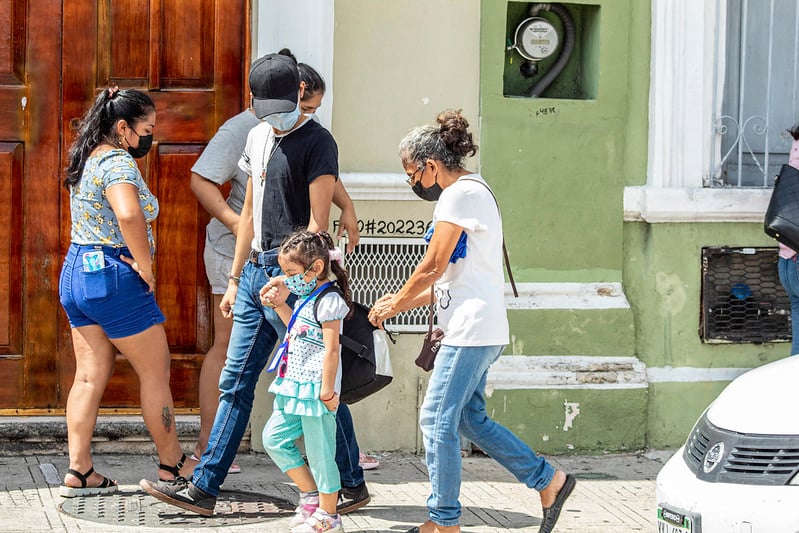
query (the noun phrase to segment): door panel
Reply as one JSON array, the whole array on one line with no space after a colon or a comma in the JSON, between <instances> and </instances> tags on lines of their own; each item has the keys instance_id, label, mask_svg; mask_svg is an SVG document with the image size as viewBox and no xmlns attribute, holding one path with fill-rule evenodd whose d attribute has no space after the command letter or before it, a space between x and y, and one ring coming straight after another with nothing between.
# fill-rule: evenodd
<instances>
[{"instance_id":1,"label":"door panel","mask_svg":"<svg viewBox=\"0 0 799 533\"><path fill-rule=\"evenodd\" d=\"M64 155L73 139L69 124L83 114L98 93L112 85L146 91L156 103L155 143L147 157L138 161L149 187L159 199L160 214L154 225L157 251L155 267L157 300L167 319L165 327L172 354L172 390L176 407L196 407L200 365L212 339L211 297L203 265L204 228L209 218L189 189L190 168L221 122L243 109L243 75L249 40L249 3L245 0L102 0L64 3L63 103ZM139 403L138 380L127 362L118 355L115 372L103 398L102 407L136 407ZM71 362L71 343L66 336L60 350ZM60 379L67 391L72 369L65 367ZM62 228L62 243L69 243L69 225L66 219ZM68 214L68 201L61 206Z\"/></svg>"},{"instance_id":2,"label":"door panel","mask_svg":"<svg viewBox=\"0 0 799 533\"><path fill-rule=\"evenodd\" d=\"M146 180L161 202L162 214L155 226L158 253L156 268L158 301L167 318L166 328L172 354L172 384L176 407L196 408L199 367L212 339L210 297L201 257L207 216L189 191L189 168L222 121L242 110L245 91L243 82L249 53L249 0L87 0L73 3L56 0L0 0L0 376L0 409L5 415L35 409L63 409L75 369L68 323L58 301L58 276L70 235L69 200L61 182L69 148L81 118L99 92L114 84L148 91L157 106L156 144L148 157L139 161ZM115 373L102 402L105 408L136 408L139 404L138 380L123 357L118 357Z\"/></svg>"},{"instance_id":3,"label":"door panel","mask_svg":"<svg viewBox=\"0 0 799 533\"><path fill-rule=\"evenodd\" d=\"M60 265L59 250L59 144L60 80L57 74L60 70L61 20L61 2L53 0L0 0L0 281L0 409L12 409L54 406L57 402L59 363L57 352L58 319L57 276Z\"/></svg>"},{"instance_id":4,"label":"door panel","mask_svg":"<svg viewBox=\"0 0 799 533\"><path fill-rule=\"evenodd\" d=\"M209 303L211 296L203 266L204 229L209 219L205 211L197 208L197 202L185 201L194 198L187 179L176 179L177 176L189 176L191 167L203 149L202 145L172 145L165 147L159 146L159 155L154 175L151 179L151 184L161 206L156 237L158 245L157 270L158 274L156 294L167 318L165 327L173 353L184 353L205 352L209 348L211 312Z\"/></svg>"},{"instance_id":5,"label":"door panel","mask_svg":"<svg viewBox=\"0 0 799 533\"><path fill-rule=\"evenodd\" d=\"M23 143L8 143L0 142L0 373L4 376L12 378L0 380L0 406L13 405L16 400L22 396L22 371L23 367L22 348L21 293L18 289L21 285L22 263L22 225L17 222L21 219L21 194L23 177Z\"/></svg>"}]
</instances>

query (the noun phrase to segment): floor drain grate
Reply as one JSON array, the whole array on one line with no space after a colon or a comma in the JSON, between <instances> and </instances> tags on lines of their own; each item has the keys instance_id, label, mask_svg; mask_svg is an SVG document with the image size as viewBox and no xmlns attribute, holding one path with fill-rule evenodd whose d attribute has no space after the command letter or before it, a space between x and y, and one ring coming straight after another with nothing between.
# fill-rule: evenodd
<instances>
[{"instance_id":1,"label":"floor drain grate","mask_svg":"<svg viewBox=\"0 0 799 533\"><path fill-rule=\"evenodd\" d=\"M204 517L161 502L140 491L120 491L114 494L71 498L64 501L60 506L61 511L76 518L100 523L125 526L172 527L211 527L249 524L270 521L285 518L293 515L294 505L285 500L261 494L233 491L222 491L218 497L214 517Z\"/></svg>"}]
</instances>

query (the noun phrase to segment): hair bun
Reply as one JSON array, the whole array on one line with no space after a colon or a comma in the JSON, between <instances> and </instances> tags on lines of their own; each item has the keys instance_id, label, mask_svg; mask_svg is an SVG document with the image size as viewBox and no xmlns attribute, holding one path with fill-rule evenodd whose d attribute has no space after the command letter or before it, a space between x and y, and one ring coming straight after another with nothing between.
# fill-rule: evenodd
<instances>
[{"instance_id":1,"label":"hair bun","mask_svg":"<svg viewBox=\"0 0 799 533\"><path fill-rule=\"evenodd\" d=\"M463 115L461 110L446 110L438 115L436 120L439 125L439 134L442 140L449 150L460 156L475 155L478 147L473 141L472 134L468 131L469 125L468 121Z\"/></svg>"}]
</instances>

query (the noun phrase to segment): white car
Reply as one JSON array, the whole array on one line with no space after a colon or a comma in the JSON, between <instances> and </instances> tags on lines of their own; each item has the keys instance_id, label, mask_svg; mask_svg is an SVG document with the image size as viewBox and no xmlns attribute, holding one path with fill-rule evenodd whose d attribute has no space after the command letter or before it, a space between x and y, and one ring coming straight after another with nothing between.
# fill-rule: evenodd
<instances>
[{"instance_id":1,"label":"white car","mask_svg":"<svg viewBox=\"0 0 799 533\"><path fill-rule=\"evenodd\" d=\"M686 442L659 472L656 483L657 533L799 533L799 356L793 356L746 372L728 385L698 420Z\"/></svg>"}]
</instances>

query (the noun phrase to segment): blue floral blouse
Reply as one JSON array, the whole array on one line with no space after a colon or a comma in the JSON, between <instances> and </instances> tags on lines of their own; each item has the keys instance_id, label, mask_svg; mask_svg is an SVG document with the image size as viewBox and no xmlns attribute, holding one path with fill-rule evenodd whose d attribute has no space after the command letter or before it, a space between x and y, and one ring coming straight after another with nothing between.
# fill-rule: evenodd
<instances>
[{"instance_id":1,"label":"blue floral blouse","mask_svg":"<svg viewBox=\"0 0 799 533\"><path fill-rule=\"evenodd\" d=\"M124 149L113 149L88 158L80 182L70 188L71 224L71 241L76 244L91 245L102 245L117 248L126 246L115 214L106 196L106 190L113 185L121 183L130 183L138 189L139 202L145 218L148 238L151 250L154 254L155 246L151 224L159 214L159 203L147 186L133 157Z\"/></svg>"}]
</instances>

